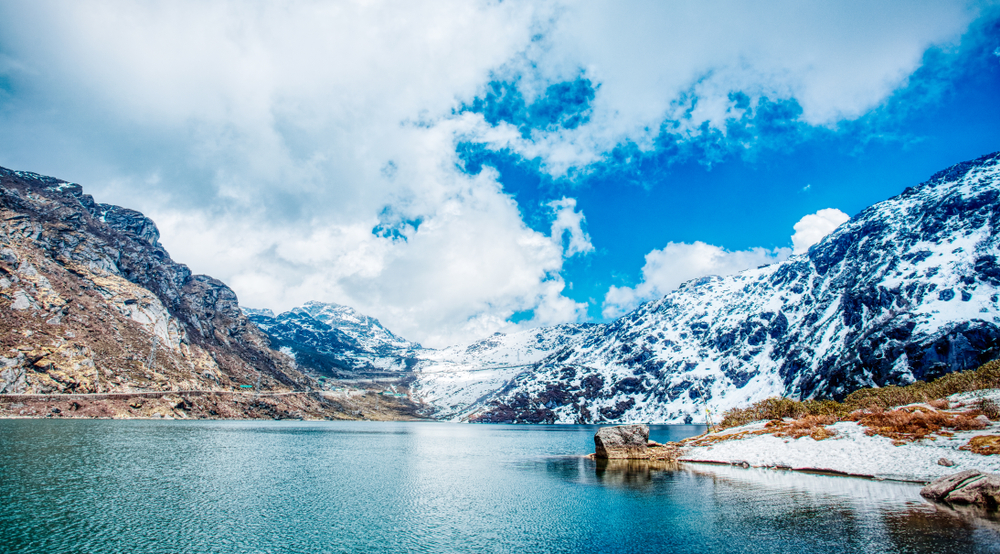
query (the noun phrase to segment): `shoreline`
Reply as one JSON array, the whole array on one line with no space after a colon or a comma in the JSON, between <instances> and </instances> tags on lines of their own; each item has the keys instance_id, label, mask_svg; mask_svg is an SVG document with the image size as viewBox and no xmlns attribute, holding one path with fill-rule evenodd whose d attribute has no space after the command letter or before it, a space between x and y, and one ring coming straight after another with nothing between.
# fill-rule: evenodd
<instances>
[{"instance_id":1,"label":"shoreline","mask_svg":"<svg viewBox=\"0 0 1000 554\"><path fill-rule=\"evenodd\" d=\"M1000 441L1000 421L983 420L983 428L967 430L941 428L925 437L905 440L880 434L856 421L842 421L822 426L822 434L793 437L776 433L780 427L765 421L759 421L687 439L678 443L684 452L678 456L678 462L724 465L783 470L915 483L929 483L940 477L971 469L987 472L1000 473L1000 457L990 449L976 451L970 445L978 436L980 441ZM1000 400L1000 389L989 389L968 393L959 393L946 398L954 408L943 413L959 413L981 399ZM910 412L936 410L923 403L897 407L893 409Z\"/></svg>"},{"instance_id":2,"label":"shoreline","mask_svg":"<svg viewBox=\"0 0 1000 554\"><path fill-rule=\"evenodd\" d=\"M741 463L733 463L722 461L687 459L678 459L678 463L728 467L746 469L760 469L776 471L783 471L815 475L861 479L880 482L887 481L902 483L921 484L926 484L931 481L917 480L887 477L879 477L873 475L850 473L832 469L808 468L798 468L779 466L756 466L744 465Z\"/></svg>"},{"instance_id":3,"label":"shoreline","mask_svg":"<svg viewBox=\"0 0 1000 554\"><path fill-rule=\"evenodd\" d=\"M317 421L358 420L392 421L421 419L417 411L418 407L408 400L370 395L345 396L323 391L246 391L206 390L166 390L162 391L114 391L103 393L23 394L0 394L0 419L97 419L248 420L313 420Z\"/></svg>"}]
</instances>

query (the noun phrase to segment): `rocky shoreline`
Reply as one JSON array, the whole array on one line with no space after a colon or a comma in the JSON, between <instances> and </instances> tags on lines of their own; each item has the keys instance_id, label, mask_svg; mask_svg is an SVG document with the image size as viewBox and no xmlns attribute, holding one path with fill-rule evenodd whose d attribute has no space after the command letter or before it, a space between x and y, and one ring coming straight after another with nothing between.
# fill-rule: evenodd
<instances>
[{"instance_id":1,"label":"rocky shoreline","mask_svg":"<svg viewBox=\"0 0 1000 554\"><path fill-rule=\"evenodd\" d=\"M697 436L664 445L648 440L649 432L647 425L631 425L601 428L595 436L595 453L589 456L594 459L664 460L679 463L710 464L818 473L926 484L959 472L967 471L1000 473L1000 421L986 417L975 406L1000 400L1000 388L950 395L941 409L924 403L898 407L885 413L911 416L918 420L924 416L963 417L972 422L965 430L932 425L928 428L914 429L912 420L892 429L867 427L860 421L841 421L825 425L811 421L759 421Z\"/></svg>"},{"instance_id":2,"label":"rocky shoreline","mask_svg":"<svg viewBox=\"0 0 1000 554\"><path fill-rule=\"evenodd\" d=\"M25 395L0 395L0 418L133 419L164 419L301 420L360 420L391 421L423 419L417 414L418 406L405 399L367 395L345 397L317 391L299 392L176 391L117 393L101 394Z\"/></svg>"}]
</instances>

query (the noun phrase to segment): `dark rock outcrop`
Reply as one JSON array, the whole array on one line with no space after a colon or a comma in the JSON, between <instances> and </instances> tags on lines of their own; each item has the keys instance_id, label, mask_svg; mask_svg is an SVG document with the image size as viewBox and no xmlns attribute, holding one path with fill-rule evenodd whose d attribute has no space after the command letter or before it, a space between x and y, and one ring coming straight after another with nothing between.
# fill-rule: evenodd
<instances>
[{"instance_id":1,"label":"dark rock outcrop","mask_svg":"<svg viewBox=\"0 0 1000 554\"><path fill-rule=\"evenodd\" d=\"M931 483L922 489L920 494L933 501L959 505L971 505L993 510L1000 508L1000 476L992 474L985 474L977 470L971 469L941 478Z\"/></svg>"}]
</instances>

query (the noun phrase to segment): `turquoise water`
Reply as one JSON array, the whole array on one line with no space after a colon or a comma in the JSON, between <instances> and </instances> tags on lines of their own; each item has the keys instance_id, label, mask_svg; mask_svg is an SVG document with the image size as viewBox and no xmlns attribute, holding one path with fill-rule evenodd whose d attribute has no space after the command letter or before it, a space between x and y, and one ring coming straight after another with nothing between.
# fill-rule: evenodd
<instances>
[{"instance_id":1,"label":"turquoise water","mask_svg":"<svg viewBox=\"0 0 1000 554\"><path fill-rule=\"evenodd\" d=\"M592 451L594 426L503 426L368 422L245 422L0 420L0 552L126 552L130 553L285 552L539 552L676 552L680 553L745 552L997 552L1000 548L997 523L923 503L917 485L694 464L673 472L645 467L602 467L578 455ZM652 428L651 439L665 441L701 432L698 426L661 426Z\"/></svg>"}]
</instances>

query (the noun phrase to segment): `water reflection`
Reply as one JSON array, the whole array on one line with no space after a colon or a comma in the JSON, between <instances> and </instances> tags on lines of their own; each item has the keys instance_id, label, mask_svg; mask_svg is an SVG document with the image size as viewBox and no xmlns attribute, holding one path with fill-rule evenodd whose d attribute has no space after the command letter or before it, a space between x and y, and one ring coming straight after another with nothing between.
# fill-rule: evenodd
<instances>
[{"instance_id":1,"label":"water reflection","mask_svg":"<svg viewBox=\"0 0 1000 554\"><path fill-rule=\"evenodd\" d=\"M647 490L654 485L656 477L663 476L664 472L673 471L679 469L679 463L661 460L619 460L597 459L595 463L595 477L597 481L606 486L621 487L642 490Z\"/></svg>"},{"instance_id":2,"label":"water reflection","mask_svg":"<svg viewBox=\"0 0 1000 554\"><path fill-rule=\"evenodd\" d=\"M927 504L918 496L918 486L784 472L687 464L675 467L658 461L593 461L580 455L592 451L595 426L483 426L419 423L0 421L0 552L465 552L628 553L639 551L682 553L791 552L797 554L866 552L996 552L1000 542L996 521ZM700 432L699 428L652 428L653 439L661 442Z\"/></svg>"},{"instance_id":3,"label":"water reflection","mask_svg":"<svg viewBox=\"0 0 1000 554\"><path fill-rule=\"evenodd\" d=\"M1000 552L1000 515L977 508L936 505L919 497L920 485L786 471L701 464L681 464L652 460L598 460L576 457L548 460L545 467L550 474L571 482L650 497L668 496L686 514L698 516L693 521L697 533L717 539L742 533L772 540L797 542L807 545L804 551L873 551L902 552Z\"/></svg>"}]
</instances>

